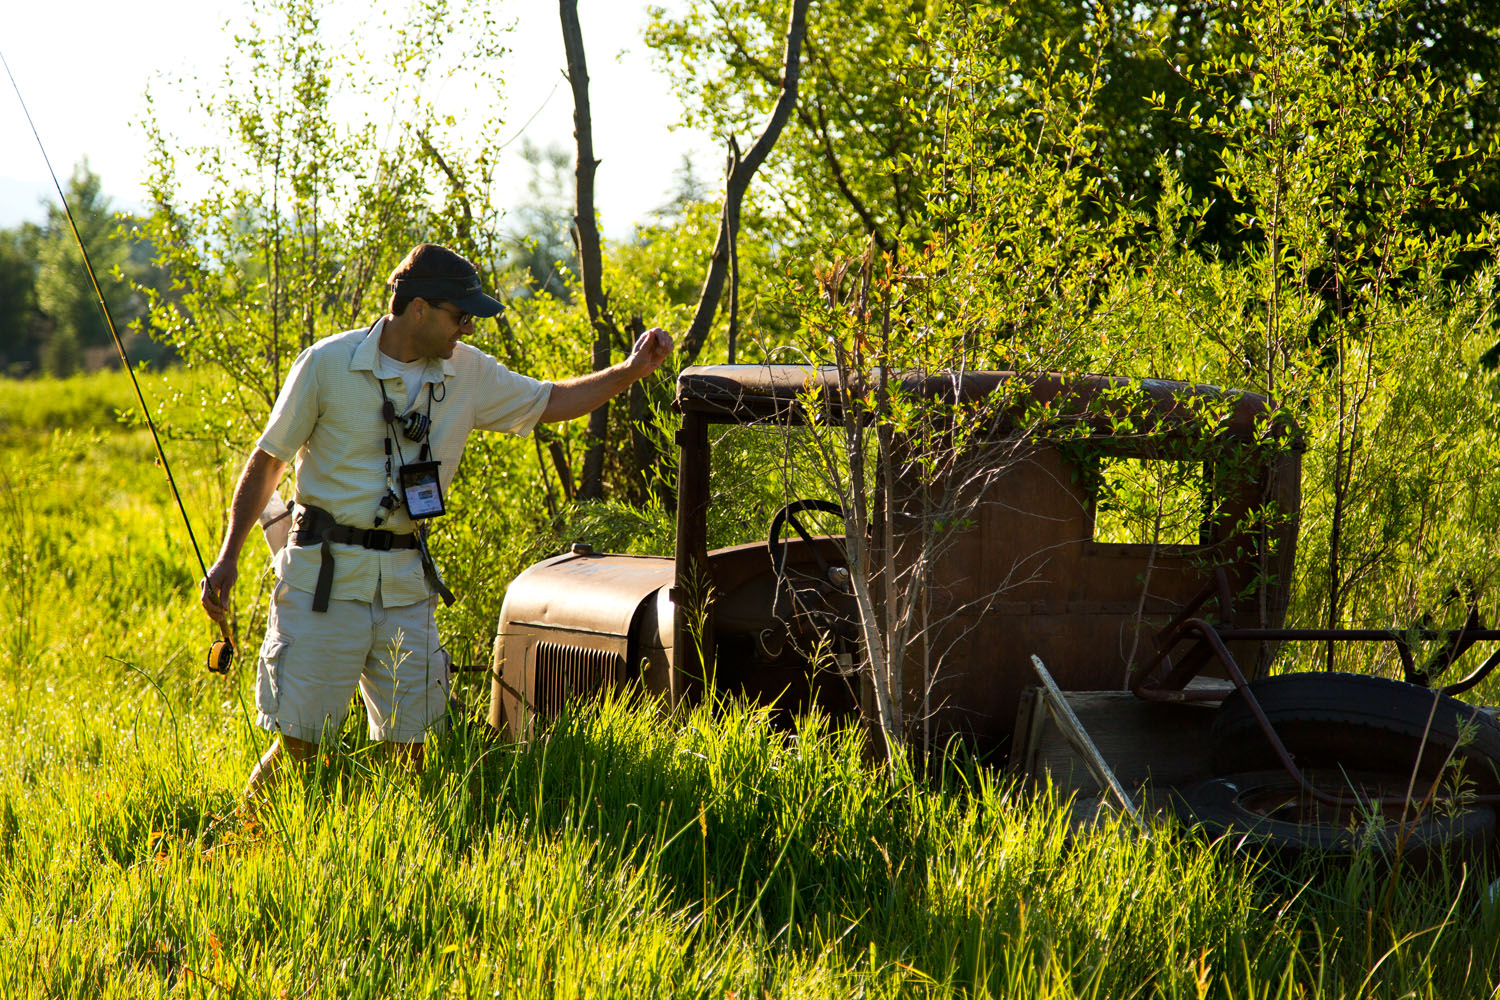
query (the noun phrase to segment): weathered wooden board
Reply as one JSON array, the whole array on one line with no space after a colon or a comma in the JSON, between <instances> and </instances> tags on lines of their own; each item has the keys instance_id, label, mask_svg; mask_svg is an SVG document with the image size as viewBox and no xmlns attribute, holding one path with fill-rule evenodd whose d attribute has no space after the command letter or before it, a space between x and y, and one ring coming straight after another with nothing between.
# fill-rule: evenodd
<instances>
[{"instance_id":1,"label":"weathered wooden board","mask_svg":"<svg viewBox=\"0 0 1500 1000\"><path fill-rule=\"evenodd\" d=\"M1148 784L1158 788L1190 783L1210 776L1208 737L1217 703L1169 704L1145 701L1126 691L1066 691L1067 702L1121 784L1133 792ZM1049 776L1060 795L1076 794L1080 799L1101 794L1097 781L1053 721L1039 688L1028 688L1022 698L1009 769L1041 783Z\"/></svg>"}]
</instances>

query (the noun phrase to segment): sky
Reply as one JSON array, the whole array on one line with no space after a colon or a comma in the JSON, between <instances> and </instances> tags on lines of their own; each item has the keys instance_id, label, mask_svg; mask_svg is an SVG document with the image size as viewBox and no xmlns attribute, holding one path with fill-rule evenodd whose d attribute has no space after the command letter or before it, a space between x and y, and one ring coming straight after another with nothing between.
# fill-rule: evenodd
<instances>
[{"instance_id":1,"label":"sky","mask_svg":"<svg viewBox=\"0 0 1500 1000\"><path fill-rule=\"evenodd\" d=\"M189 140L204 134L203 116L191 101L192 89L217 82L233 45L225 24L243 23L246 4L211 0L0 0L0 49L21 92L52 165L65 184L75 164L86 157L117 209L138 209L144 201L147 143L141 124L149 83L167 131ZM692 157L699 178L710 182L721 170L720 144L707 134L672 129L679 117L679 104L641 39L648 4L634 0L578 0L588 60L596 155L600 158L595 197L609 235L621 236L665 201L684 154ZM543 148L552 142L573 149L571 92L561 73L565 65L556 3L533 0L495 0L490 7L499 22L516 24L506 38L501 132L506 142L497 199L510 206L523 197L528 170L520 155L522 135ZM45 163L9 80L0 72L0 228L44 217L40 199L56 197ZM326 0L329 20L350 19L368 8L364 0ZM681 8L683 0L657 0L658 7Z\"/></svg>"}]
</instances>

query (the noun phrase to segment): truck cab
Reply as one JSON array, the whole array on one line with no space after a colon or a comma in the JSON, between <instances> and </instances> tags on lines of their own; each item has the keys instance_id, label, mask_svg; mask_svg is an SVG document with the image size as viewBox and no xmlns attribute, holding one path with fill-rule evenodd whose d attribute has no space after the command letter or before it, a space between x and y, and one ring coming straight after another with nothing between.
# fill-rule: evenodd
<instances>
[{"instance_id":1,"label":"truck cab","mask_svg":"<svg viewBox=\"0 0 1500 1000\"><path fill-rule=\"evenodd\" d=\"M776 451L781 463L763 525L742 525L734 544L710 545L723 536L714 476L716 452L744 461L734 434L753 431L771 442L851 426L850 402L870 395L835 368L783 364L687 367L677 382L679 476L673 557L595 553L585 541L520 573L507 590L494 647L490 723L521 739L571 699L625 684L640 684L670 708L699 697L707 687L738 692L793 713L815 704L832 716L869 719L872 696L851 572L865 572L878 602L890 599L905 582L920 581L920 620L890 656L899 660L903 714L918 745L937 747L959 738L984 755L1007 749L1034 653L1046 661L1064 690L1123 690L1132 669L1152 657L1152 636L1210 587L1222 618L1271 629L1283 624L1295 547L1301 453L1295 427L1256 393L1169 381L1000 371L879 375L885 390L941 406L964 426L939 437L964 463L923 461L935 437L887 434L868 509L884 512L861 521L843 514L845 496L798 495L793 444ZM1235 651L1238 661L1264 674L1272 651L1264 642ZM849 530L860 530L864 567L849 565Z\"/></svg>"}]
</instances>

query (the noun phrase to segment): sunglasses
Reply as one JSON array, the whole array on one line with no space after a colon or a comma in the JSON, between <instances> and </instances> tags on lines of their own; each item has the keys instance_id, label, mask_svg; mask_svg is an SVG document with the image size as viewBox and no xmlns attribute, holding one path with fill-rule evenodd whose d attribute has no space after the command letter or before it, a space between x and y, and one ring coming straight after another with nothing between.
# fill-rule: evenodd
<instances>
[{"instance_id":1,"label":"sunglasses","mask_svg":"<svg viewBox=\"0 0 1500 1000\"><path fill-rule=\"evenodd\" d=\"M461 327L469 324L474 318L470 313L457 310L453 307L429 300L428 305L435 309L446 313L453 317L457 325Z\"/></svg>"}]
</instances>

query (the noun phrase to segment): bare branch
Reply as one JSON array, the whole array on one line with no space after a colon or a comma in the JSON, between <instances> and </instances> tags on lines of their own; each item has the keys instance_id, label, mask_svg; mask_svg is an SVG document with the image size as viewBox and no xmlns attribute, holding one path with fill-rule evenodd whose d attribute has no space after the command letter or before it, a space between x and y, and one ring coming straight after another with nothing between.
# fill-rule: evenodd
<instances>
[{"instance_id":1,"label":"bare branch","mask_svg":"<svg viewBox=\"0 0 1500 1000\"><path fill-rule=\"evenodd\" d=\"M834 148L821 102L814 100L816 115L809 113L805 105L800 103L794 109L798 121L819 140L823 156L835 184L844 198L882 250L890 250L890 245L874 215L848 183L841 163ZM720 18L721 30L745 65L765 84L779 83L772 70L753 55L738 32L734 31L734 22L716 3L713 8ZM824 61L816 60L823 63L825 82L832 84L835 94L853 122L858 125L858 114L848 101L839 85L840 81ZM809 58L817 56L813 44L809 41L806 47ZM888 154L895 150L892 146L887 149ZM898 210L898 215L904 218L904 213Z\"/></svg>"},{"instance_id":2,"label":"bare branch","mask_svg":"<svg viewBox=\"0 0 1500 1000\"><path fill-rule=\"evenodd\" d=\"M471 245L473 215L468 192L463 181L431 141L425 130L417 131L417 137L427 155L431 157L449 181L453 191L458 197L463 218L459 228L459 236L464 245Z\"/></svg>"}]
</instances>

